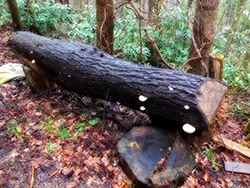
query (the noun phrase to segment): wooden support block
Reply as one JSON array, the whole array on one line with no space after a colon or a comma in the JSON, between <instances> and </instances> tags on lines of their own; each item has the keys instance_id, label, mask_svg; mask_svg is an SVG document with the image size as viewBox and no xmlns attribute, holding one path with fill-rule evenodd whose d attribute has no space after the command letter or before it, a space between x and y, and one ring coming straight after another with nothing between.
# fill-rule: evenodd
<instances>
[{"instance_id":1,"label":"wooden support block","mask_svg":"<svg viewBox=\"0 0 250 188\"><path fill-rule=\"evenodd\" d=\"M154 187L165 187L167 186L172 187L181 185L190 173L191 173L195 166L195 158L186 141L177 134L175 134L172 132L168 132L159 128L147 127L134 127L131 131L123 135L118 143L118 149L120 156L121 161L121 165L123 169L131 180L134 182L137 187L147 187L145 186Z\"/></svg>"},{"instance_id":2,"label":"wooden support block","mask_svg":"<svg viewBox=\"0 0 250 188\"><path fill-rule=\"evenodd\" d=\"M250 158L250 149L235 142L226 138L225 136L221 135L213 135L212 140L221 145L224 146L229 149L232 150L236 151L249 158Z\"/></svg>"},{"instance_id":3,"label":"wooden support block","mask_svg":"<svg viewBox=\"0 0 250 188\"><path fill-rule=\"evenodd\" d=\"M42 69L37 66L35 62L31 62L35 60L30 60L19 55L18 54L18 59L22 62L23 66L23 71L24 71L27 82L31 90L33 90L37 92L41 92L46 90L52 87L54 84L53 82L49 80L49 75L42 70Z\"/></svg>"},{"instance_id":4,"label":"wooden support block","mask_svg":"<svg viewBox=\"0 0 250 188\"><path fill-rule=\"evenodd\" d=\"M241 173L250 174L250 164L241 163L233 162L224 161L225 170L227 171Z\"/></svg>"}]
</instances>

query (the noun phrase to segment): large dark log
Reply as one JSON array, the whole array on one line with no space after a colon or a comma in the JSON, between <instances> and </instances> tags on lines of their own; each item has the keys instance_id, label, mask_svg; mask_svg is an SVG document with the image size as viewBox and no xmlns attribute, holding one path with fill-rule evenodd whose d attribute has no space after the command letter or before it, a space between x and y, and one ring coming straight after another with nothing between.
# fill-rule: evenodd
<instances>
[{"instance_id":1,"label":"large dark log","mask_svg":"<svg viewBox=\"0 0 250 188\"><path fill-rule=\"evenodd\" d=\"M88 96L117 102L135 109L144 111L150 115L178 121L182 125L189 124L201 131L206 130L213 120L216 111L226 91L226 86L220 83L215 80L178 71L174 71L137 64L117 59L99 50L95 47L81 43L72 43L60 40L50 39L27 32L16 32L9 40L9 46L17 52L34 63L53 79L54 82L63 87ZM141 95L147 98L141 97L142 101L138 99Z\"/></svg>"}]
</instances>

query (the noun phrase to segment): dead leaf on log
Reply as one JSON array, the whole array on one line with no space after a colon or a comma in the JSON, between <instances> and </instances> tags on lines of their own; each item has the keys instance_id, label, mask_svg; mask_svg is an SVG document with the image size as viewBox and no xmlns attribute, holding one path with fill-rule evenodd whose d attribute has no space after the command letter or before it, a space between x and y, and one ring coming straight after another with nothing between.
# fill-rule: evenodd
<instances>
[{"instance_id":1,"label":"dead leaf on log","mask_svg":"<svg viewBox=\"0 0 250 188\"><path fill-rule=\"evenodd\" d=\"M132 148L134 145L136 147L138 151L141 151L141 149L138 143L136 142L130 142L129 146Z\"/></svg>"}]
</instances>

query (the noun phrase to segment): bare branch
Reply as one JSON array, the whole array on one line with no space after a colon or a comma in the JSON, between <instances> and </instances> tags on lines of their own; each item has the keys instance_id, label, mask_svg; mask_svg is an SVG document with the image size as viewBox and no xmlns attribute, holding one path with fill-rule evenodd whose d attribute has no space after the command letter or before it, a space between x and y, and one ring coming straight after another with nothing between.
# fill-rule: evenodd
<instances>
[{"instance_id":1,"label":"bare branch","mask_svg":"<svg viewBox=\"0 0 250 188\"><path fill-rule=\"evenodd\" d=\"M144 30L150 43L151 43L155 50L157 54L166 66L170 69L176 70L175 69L175 67L173 66L165 60L156 43L156 42L152 36L151 36L146 27L144 27ZM129 0L129 3L133 9L136 13L138 18L142 20L143 21L147 20L146 19L144 16L136 6L132 0Z\"/></svg>"}]
</instances>

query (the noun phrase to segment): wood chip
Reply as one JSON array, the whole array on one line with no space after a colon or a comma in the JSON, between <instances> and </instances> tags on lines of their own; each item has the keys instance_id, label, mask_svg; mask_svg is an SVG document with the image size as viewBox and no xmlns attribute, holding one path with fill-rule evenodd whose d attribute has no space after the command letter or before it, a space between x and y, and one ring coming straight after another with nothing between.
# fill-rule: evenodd
<instances>
[{"instance_id":1,"label":"wood chip","mask_svg":"<svg viewBox=\"0 0 250 188\"><path fill-rule=\"evenodd\" d=\"M233 162L224 161L225 170L227 171L234 172L249 174L250 174L250 164L241 163Z\"/></svg>"},{"instance_id":2,"label":"wood chip","mask_svg":"<svg viewBox=\"0 0 250 188\"><path fill-rule=\"evenodd\" d=\"M32 166L31 173L31 177L30 184L29 188L33 188L34 182L34 180L35 168L36 167Z\"/></svg>"},{"instance_id":3,"label":"wood chip","mask_svg":"<svg viewBox=\"0 0 250 188\"><path fill-rule=\"evenodd\" d=\"M128 145L132 148L135 144L135 148L136 147L138 151L141 151L141 149L138 143L136 142L132 142Z\"/></svg>"},{"instance_id":4,"label":"wood chip","mask_svg":"<svg viewBox=\"0 0 250 188\"><path fill-rule=\"evenodd\" d=\"M235 142L226 138L224 135L213 135L212 140L221 145L222 145L228 149L236 151L245 156L249 158L250 158L250 149Z\"/></svg>"}]
</instances>

